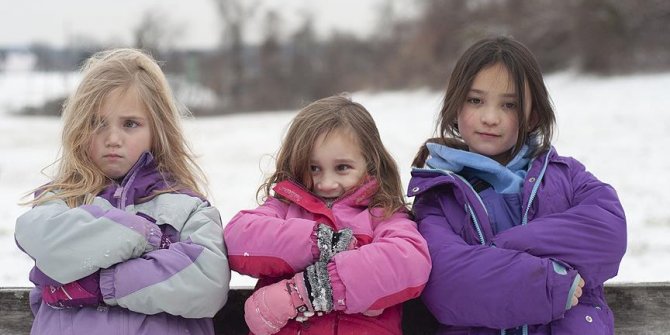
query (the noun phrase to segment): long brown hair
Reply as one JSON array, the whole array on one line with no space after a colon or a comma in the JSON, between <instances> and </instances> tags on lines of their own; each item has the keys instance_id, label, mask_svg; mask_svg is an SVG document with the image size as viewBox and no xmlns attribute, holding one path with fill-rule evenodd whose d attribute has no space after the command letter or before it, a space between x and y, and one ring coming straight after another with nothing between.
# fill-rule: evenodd
<instances>
[{"instance_id":1,"label":"long brown hair","mask_svg":"<svg viewBox=\"0 0 670 335\"><path fill-rule=\"evenodd\" d=\"M402 191L401 182L396 162L384 146L373 118L361 104L352 101L344 96L340 95L325 98L315 101L304 108L293 118L277 155L275 172L260 187L257 194L263 193L265 199L271 195L271 188L277 183L284 180L293 180L310 189L313 184L309 173L310 155L318 137L323 134L328 134L336 130L343 130L349 132L356 139L367 162L367 174L376 179L380 186L373 196L369 208L383 208L385 219L396 211L408 209Z\"/></svg>"},{"instance_id":2,"label":"long brown hair","mask_svg":"<svg viewBox=\"0 0 670 335\"><path fill-rule=\"evenodd\" d=\"M152 57L139 50L122 48L98 52L88 59L82 67L82 79L76 90L67 100L63 108L63 116L62 145L60 158L51 165L58 164L58 170L52 182L36 190L40 194L27 204L37 205L55 199L62 199L71 207L89 203L110 181L88 156L88 150L95 128L97 113L106 97L117 88L125 90L135 90L148 112L152 139L151 150L160 172L164 177L169 176L173 188L167 191L178 189L187 189L199 195L203 196L202 187L207 183L204 174L195 161L194 156L183 135L180 122L180 111L175 102L165 75Z\"/></svg>"},{"instance_id":3,"label":"long brown hair","mask_svg":"<svg viewBox=\"0 0 670 335\"><path fill-rule=\"evenodd\" d=\"M467 150L467 146L463 141L458 130L457 119L476 75L483 69L496 64L502 64L508 71L518 95L519 106L525 106L525 99L531 99L530 121L526 118L523 107L518 109L518 124L519 132L516 144L510 154L513 158L530 137L533 141L529 155L533 157L549 149L555 123L555 116L552 104L541 73L540 68L533 54L521 43L511 38L499 36L480 40L467 49L458 60L452 73L444 97L437 124L438 137L428 139L425 143L438 143L460 149ZM428 151L424 143L417 153L411 166L419 167L423 166L428 156ZM525 97L525 90L528 86L530 93L530 97Z\"/></svg>"}]
</instances>

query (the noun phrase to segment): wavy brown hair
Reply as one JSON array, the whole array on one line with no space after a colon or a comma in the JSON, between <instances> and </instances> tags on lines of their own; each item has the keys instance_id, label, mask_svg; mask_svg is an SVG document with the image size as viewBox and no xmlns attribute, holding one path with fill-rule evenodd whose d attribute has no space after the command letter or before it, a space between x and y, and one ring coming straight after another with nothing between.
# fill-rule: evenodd
<instances>
[{"instance_id":1,"label":"wavy brown hair","mask_svg":"<svg viewBox=\"0 0 670 335\"><path fill-rule=\"evenodd\" d=\"M170 189L160 191L160 193L183 189L187 189L204 197L203 187L207 184L204 174L195 161L193 153L186 142L181 127L181 116L166 78L156 61L150 56L140 50L123 48L99 52L90 57L81 68L82 79L76 90L66 101L63 108L62 148L60 156L52 165L57 164L58 168L52 182L35 190L39 194L27 204L38 205L54 199L64 200L70 207L91 203L94 197L111 181L94 163L88 155L88 149L95 129L97 114L107 96L117 88L124 90L135 90L149 114L149 123L152 137L151 150L160 173L169 181Z\"/></svg>"},{"instance_id":2,"label":"wavy brown hair","mask_svg":"<svg viewBox=\"0 0 670 335\"><path fill-rule=\"evenodd\" d=\"M363 106L342 95L324 98L316 101L303 108L292 120L277 155L275 172L260 186L257 195L263 193L265 199L271 195L271 189L275 184L284 180L292 180L311 190L312 184L311 176L309 172L310 156L317 138L323 134L328 134L336 130L342 130L350 133L360 146L362 153L366 160L368 175L376 179L379 184L378 190L372 197L369 208L383 208L385 218L400 210L407 210L407 205L404 199L399 172L396 162L384 146L373 118Z\"/></svg>"},{"instance_id":3,"label":"wavy brown hair","mask_svg":"<svg viewBox=\"0 0 670 335\"><path fill-rule=\"evenodd\" d=\"M518 96L519 106L526 106L525 99L531 99L530 119L525 118L524 108L517 109L519 134L517 141L510 153L510 158L517 154L523 144L532 138L530 156L534 157L549 149L555 123L555 116L553 107L541 73L540 67L532 53L521 43L511 38L499 36L480 40L467 49L457 62L450 78L438 119L437 128L438 137L428 139L425 143L437 143L464 150L468 149L458 130L457 120L468 93L476 76L481 70L496 64L502 64L508 71ZM423 167L428 156L428 151L424 143L417 153L411 166ZM525 96L525 87L529 87L530 97Z\"/></svg>"}]
</instances>

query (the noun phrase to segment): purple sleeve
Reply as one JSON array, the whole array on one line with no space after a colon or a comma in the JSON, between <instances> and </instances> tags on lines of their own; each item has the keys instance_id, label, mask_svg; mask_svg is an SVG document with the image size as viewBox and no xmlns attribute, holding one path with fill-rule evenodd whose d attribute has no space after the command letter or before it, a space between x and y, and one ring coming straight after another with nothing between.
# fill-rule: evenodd
<instances>
[{"instance_id":1,"label":"purple sleeve","mask_svg":"<svg viewBox=\"0 0 670 335\"><path fill-rule=\"evenodd\" d=\"M499 329L515 327L525 324L545 324L563 316L568 295L577 272L572 269L566 269L565 273L556 272L552 260L533 256L523 252L494 247L467 244L444 215L434 193L428 193L416 198L414 205L420 232L426 238L433 263L433 269L422 296L426 305L439 322L450 325L482 327ZM461 219L465 222L466 218L454 214L450 219L455 220Z\"/></svg>"},{"instance_id":2,"label":"purple sleeve","mask_svg":"<svg viewBox=\"0 0 670 335\"><path fill-rule=\"evenodd\" d=\"M523 251L538 257L560 259L575 268L585 280L587 286L598 286L617 274L619 265L626 249L626 222L624 212L614 189L610 186L601 182L585 170L581 164L573 161L574 166L569 172L572 189L565 209L535 218L526 225L514 227L496 236L493 242L499 247Z\"/></svg>"}]
</instances>

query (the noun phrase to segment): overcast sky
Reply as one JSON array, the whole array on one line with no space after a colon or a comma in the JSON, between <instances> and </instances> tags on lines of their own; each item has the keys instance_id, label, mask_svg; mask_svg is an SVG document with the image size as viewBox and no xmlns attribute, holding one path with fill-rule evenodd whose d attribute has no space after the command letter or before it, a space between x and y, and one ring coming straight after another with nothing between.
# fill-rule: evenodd
<instances>
[{"instance_id":1,"label":"overcast sky","mask_svg":"<svg viewBox=\"0 0 670 335\"><path fill-rule=\"evenodd\" d=\"M84 36L106 43L132 43L132 32L138 25L143 15L149 11L156 11L178 32L173 44L180 48L206 48L216 46L218 42L217 32L221 26L212 0L21 0L0 0L0 47L29 45L34 42L46 43L56 47L70 44ZM261 17L262 9L274 8L278 10L283 20L284 34L288 33L301 23L306 13L312 13L318 34L325 37L333 29L364 35L370 34L379 21L377 10L382 2L390 0L255 0L258 6L257 17ZM249 26L247 37L250 41L258 40L263 26L256 21ZM391 0L401 4L405 0ZM254 0L244 0L245 3L253 3Z\"/></svg>"}]
</instances>

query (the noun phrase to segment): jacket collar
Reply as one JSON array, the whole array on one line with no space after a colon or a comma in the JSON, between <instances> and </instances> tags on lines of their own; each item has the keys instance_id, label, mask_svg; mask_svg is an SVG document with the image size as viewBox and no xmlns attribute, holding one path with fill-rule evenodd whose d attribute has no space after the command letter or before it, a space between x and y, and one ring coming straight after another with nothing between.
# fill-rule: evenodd
<instances>
[{"instance_id":1,"label":"jacket collar","mask_svg":"<svg viewBox=\"0 0 670 335\"><path fill-rule=\"evenodd\" d=\"M291 180L285 180L278 183L273 187L275 193L313 213L325 214L332 212L331 208L336 205L355 206L368 206L372 196L378 189L378 184L377 180L373 178L369 178L359 186L336 199L330 207L324 200L308 190L303 185Z\"/></svg>"},{"instance_id":2,"label":"jacket collar","mask_svg":"<svg viewBox=\"0 0 670 335\"><path fill-rule=\"evenodd\" d=\"M121 183L114 182L104 188L102 192L97 195L106 199L116 207L124 208L131 204L136 204L149 197L156 191L164 190L169 188L168 181L161 174L158 170L155 160L150 152L144 152L122 180Z\"/></svg>"},{"instance_id":3,"label":"jacket collar","mask_svg":"<svg viewBox=\"0 0 670 335\"><path fill-rule=\"evenodd\" d=\"M439 185L452 184L456 184L462 186L466 183L463 179L457 176L454 172L437 169L427 168L413 168L411 172L412 177L409 182L407 195L411 197L415 196ZM558 155L553 145L547 152L543 153L531 160L527 175L527 177L538 177L546 161L549 163L564 163L564 158Z\"/></svg>"}]
</instances>

